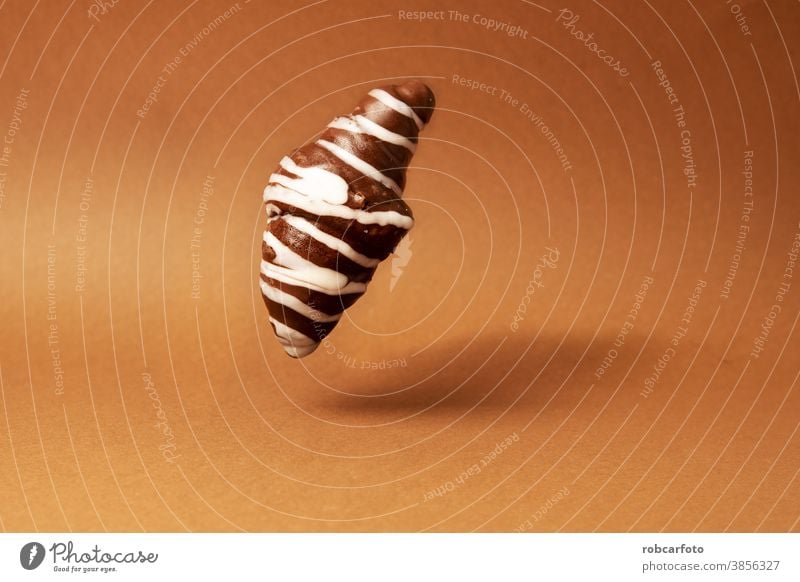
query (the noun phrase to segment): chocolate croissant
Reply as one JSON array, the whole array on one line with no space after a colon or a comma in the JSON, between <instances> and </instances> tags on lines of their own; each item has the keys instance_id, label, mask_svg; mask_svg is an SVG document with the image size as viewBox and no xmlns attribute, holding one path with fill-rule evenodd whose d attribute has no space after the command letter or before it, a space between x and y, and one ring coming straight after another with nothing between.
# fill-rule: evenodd
<instances>
[{"instance_id":1,"label":"chocolate croissant","mask_svg":"<svg viewBox=\"0 0 800 582\"><path fill-rule=\"evenodd\" d=\"M351 114L335 118L316 141L305 145L281 160L264 191L268 227L263 236L260 286L274 332L288 355L299 358L312 353L337 324L343 312L363 294L378 264L389 256L414 223L411 210L401 198L405 184L406 170L416 148L419 132L432 116L435 95L422 81L414 81L373 89L359 102Z\"/></svg>"}]
</instances>

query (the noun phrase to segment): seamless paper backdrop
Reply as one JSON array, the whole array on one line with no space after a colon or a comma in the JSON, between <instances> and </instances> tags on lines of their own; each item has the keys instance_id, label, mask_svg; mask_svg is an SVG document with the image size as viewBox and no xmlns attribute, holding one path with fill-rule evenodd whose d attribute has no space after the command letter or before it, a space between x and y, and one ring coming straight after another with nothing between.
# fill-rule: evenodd
<instances>
[{"instance_id":1,"label":"seamless paper backdrop","mask_svg":"<svg viewBox=\"0 0 800 582\"><path fill-rule=\"evenodd\" d=\"M800 527L798 346L800 217L798 199L800 16L797 3L755 1L610 3L381 1L29 2L9 0L0 5L5 34L0 39L0 224L3 292L0 355L0 527L8 531L418 531L797 531ZM429 83L438 106L409 171L406 197L418 221L403 246L380 267L369 289L314 355L299 361L288 358L273 337L258 288L263 188L281 156L306 142L371 88L413 77Z\"/></svg>"}]
</instances>

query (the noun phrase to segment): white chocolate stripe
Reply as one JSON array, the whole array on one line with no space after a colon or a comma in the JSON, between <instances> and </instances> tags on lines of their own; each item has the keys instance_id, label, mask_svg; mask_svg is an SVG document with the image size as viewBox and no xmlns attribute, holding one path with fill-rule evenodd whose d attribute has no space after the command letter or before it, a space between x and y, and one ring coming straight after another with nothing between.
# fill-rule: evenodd
<instances>
[{"instance_id":1,"label":"white chocolate stripe","mask_svg":"<svg viewBox=\"0 0 800 582\"><path fill-rule=\"evenodd\" d=\"M346 257L356 263L364 267L369 268L375 267L380 263L379 259L371 258L356 251L352 247L342 240L322 231L302 217L290 215L286 215L282 219L292 227L306 234L316 241Z\"/></svg>"},{"instance_id":2,"label":"white chocolate stripe","mask_svg":"<svg viewBox=\"0 0 800 582\"><path fill-rule=\"evenodd\" d=\"M269 299L288 308L313 321L324 323L338 321L341 317L341 313L330 315L324 313L308 305L294 296L268 284L268 283L260 279L260 286L263 295Z\"/></svg>"},{"instance_id":3,"label":"white chocolate stripe","mask_svg":"<svg viewBox=\"0 0 800 582\"><path fill-rule=\"evenodd\" d=\"M350 282L344 287L335 291L331 291L328 289L311 284L294 276L295 271L262 260L261 265L261 273L265 276L279 281L285 284L300 287L334 296L357 293L363 293L366 288L366 283Z\"/></svg>"},{"instance_id":4,"label":"white chocolate stripe","mask_svg":"<svg viewBox=\"0 0 800 582\"><path fill-rule=\"evenodd\" d=\"M296 357L302 357L309 354L314 351L319 344L319 342L286 325L272 317L268 319L275 327L275 333L279 342L284 348L287 353Z\"/></svg>"},{"instance_id":5,"label":"white chocolate stripe","mask_svg":"<svg viewBox=\"0 0 800 582\"><path fill-rule=\"evenodd\" d=\"M278 219L282 214L281 209L273 203L269 202L265 205L266 214L267 218L267 229L273 221Z\"/></svg>"},{"instance_id":6,"label":"white chocolate stripe","mask_svg":"<svg viewBox=\"0 0 800 582\"><path fill-rule=\"evenodd\" d=\"M347 164L363 174L379 182L388 188L392 189L398 196L402 196L402 191L395 181L386 176L373 166L352 153L329 141L320 139L315 143L325 149Z\"/></svg>"},{"instance_id":7,"label":"white chocolate stripe","mask_svg":"<svg viewBox=\"0 0 800 582\"><path fill-rule=\"evenodd\" d=\"M347 276L335 270L319 266L296 253L280 241L269 231L264 231L263 240L275 253L275 264L262 260L262 267L273 273L283 274L285 278L291 279L290 284L297 285L332 295L362 291L366 288L366 284L349 281ZM265 272L269 277L273 275ZM274 277L282 280L280 277Z\"/></svg>"},{"instance_id":8,"label":"white chocolate stripe","mask_svg":"<svg viewBox=\"0 0 800 582\"><path fill-rule=\"evenodd\" d=\"M317 198L332 204L345 204L348 199L348 184L341 176L317 166L307 167L301 167L288 157L283 157L279 165L299 178L293 178L277 174L271 175L270 180L280 183L312 198Z\"/></svg>"},{"instance_id":9,"label":"white chocolate stripe","mask_svg":"<svg viewBox=\"0 0 800 582\"><path fill-rule=\"evenodd\" d=\"M277 267L283 267L291 271L291 276L302 282L308 288L314 287L325 290L327 294L336 294L349 285L349 280L347 276L335 270L317 265L296 253L280 241L269 231L265 231L263 240L275 253L275 264L270 265Z\"/></svg>"},{"instance_id":10,"label":"white chocolate stripe","mask_svg":"<svg viewBox=\"0 0 800 582\"><path fill-rule=\"evenodd\" d=\"M383 226L390 225L407 230L411 229L414 223L412 218L394 211L367 211L350 208L344 205L335 205L316 199L311 198L280 184L271 183L265 188L263 196L265 202L276 201L284 203L318 216L331 216L356 221L364 225L377 224Z\"/></svg>"},{"instance_id":11,"label":"white chocolate stripe","mask_svg":"<svg viewBox=\"0 0 800 582\"><path fill-rule=\"evenodd\" d=\"M388 107L401 114L412 119L420 131L423 127L424 123L409 105L385 91L380 89L372 89L368 94Z\"/></svg>"},{"instance_id":12,"label":"white chocolate stripe","mask_svg":"<svg viewBox=\"0 0 800 582\"><path fill-rule=\"evenodd\" d=\"M353 116L349 115L335 118L328 126L330 128L338 129L355 133L363 133L374 137L382 141L407 148L411 153L415 152L416 146L413 142L404 136L389 130L367 118L361 115Z\"/></svg>"}]
</instances>

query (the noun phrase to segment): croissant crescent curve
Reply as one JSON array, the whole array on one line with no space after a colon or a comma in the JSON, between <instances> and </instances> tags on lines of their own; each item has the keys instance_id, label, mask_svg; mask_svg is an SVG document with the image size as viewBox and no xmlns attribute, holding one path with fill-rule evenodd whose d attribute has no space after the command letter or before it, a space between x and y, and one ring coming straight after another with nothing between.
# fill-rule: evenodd
<instances>
[{"instance_id":1,"label":"croissant crescent curve","mask_svg":"<svg viewBox=\"0 0 800 582\"><path fill-rule=\"evenodd\" d=\"M351 114L334 118L317 140L303 146L282 160L263 191L268 224L263 236L260 284L262 293L276 337L288 355L298 358L311 354L336 325L344 311L363 294L378 264L389 256L414 223L411 210L401 198L405 184L406 170L417 146L419 132L430 119L435 103L433 92L422 82L414 81L373 89L359 102Z\"/></svg>"}]
</instances>

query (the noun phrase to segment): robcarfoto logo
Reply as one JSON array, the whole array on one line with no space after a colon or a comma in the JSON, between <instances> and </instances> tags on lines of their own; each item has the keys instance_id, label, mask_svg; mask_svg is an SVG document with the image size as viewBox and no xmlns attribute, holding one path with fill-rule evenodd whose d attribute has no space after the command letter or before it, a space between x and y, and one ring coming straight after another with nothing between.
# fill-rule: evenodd
<instances>
[{"instance_id":1,"label":"robcarfoto logo","mask_svg":"<svg viewBox=\"0 0 800 582\"><path fill-rule=\"evenodd\" d=\"M20 552L20 562L23 568L27 570L32 570L40 566L44 559L46 554L44 546L37 542L30 542L23 546Z\"/></svg>"}]
</instances>

